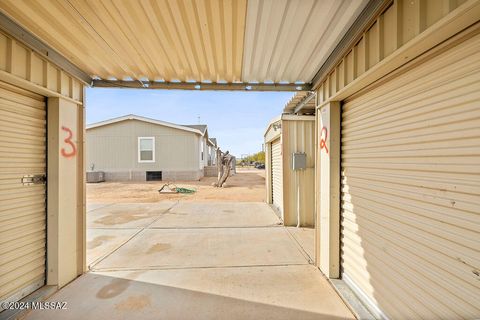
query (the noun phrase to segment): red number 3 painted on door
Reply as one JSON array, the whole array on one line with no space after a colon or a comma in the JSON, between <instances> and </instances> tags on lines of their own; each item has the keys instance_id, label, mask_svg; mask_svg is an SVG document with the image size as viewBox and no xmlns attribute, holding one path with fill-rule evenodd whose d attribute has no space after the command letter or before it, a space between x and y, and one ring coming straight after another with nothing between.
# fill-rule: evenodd
<instances>
[{"instance_id":1,"label":"red number 3 painted on door","mask_svg":"<svg viewBox=\"0 0 480 320\"><path fill-rule=\"evenodd\" d=\"M68 135L64 140L65 143L70 146L68 151L64 148L61 149L61 154L63 157L70 158L75 156L77 151L75 143L71 140L73 134L70 128L63 126L60 128L65 131Z\"/></svg>"}]
</instances>

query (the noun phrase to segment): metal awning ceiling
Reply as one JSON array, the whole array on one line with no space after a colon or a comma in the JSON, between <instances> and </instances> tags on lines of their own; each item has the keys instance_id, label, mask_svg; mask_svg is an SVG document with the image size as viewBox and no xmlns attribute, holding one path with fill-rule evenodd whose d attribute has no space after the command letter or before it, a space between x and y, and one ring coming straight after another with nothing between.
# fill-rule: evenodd
<instances>
[{"instance_id":1,"label":"metal awning ceiling","mask_svg":"<svg viewBox=\"0 0 480 320\"><path fill-rule=\"evenodd\" d=\"M119 1L111 0L1 0L0 11L59 53L98 82L103 85L137 83L170 83L173 88L180 83L192 84L203 83L210 87L214 84L259 84L296 85L302 90L308 88L303 83L309 84L322 64L365 6L369 0L161 0Z\"/></svg>"},{"instance_id":2,"label":"metal awning ceiling","mask_svg":"<svg viewBox=\"0 0 480 320\"><path fill-rule=\"evenodd\" d=\"M297 92L286 104L284 108L283 113L287 114L291 114L301 112L302 114L306 114L315 113L316 104L315 97L315 93L302 91L303 92Z\"/></svg>"}]
</instances>

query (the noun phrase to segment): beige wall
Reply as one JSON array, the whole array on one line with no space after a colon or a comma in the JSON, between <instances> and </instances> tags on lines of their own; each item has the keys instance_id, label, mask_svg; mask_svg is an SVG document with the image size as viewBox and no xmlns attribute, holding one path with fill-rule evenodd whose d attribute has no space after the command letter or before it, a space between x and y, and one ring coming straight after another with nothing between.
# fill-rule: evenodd
<instances>
[{"instance_id":1,"label":"beige wall","mask_svg":"<svg viewBox=\"0 0 480 320\"><path fill-rule=\"evenodd\" d=\"M63 286L84 271L83 251L85 250L83 236L85 230L82 224L84 213L84 204L83 197L78 196L83 193L83 132L82 123L78 118L83 116L83 107L61 98L49 98L47 107L48 118L47 122L48 132L48 192L47 213L48 217L47 236L47 284ZM64 141L69 136L72 132L71 144Z\"/></svg>"},{"instance_id":2,"label":"beige wall","mask_svg":"<svg viewBox=\"0 0 480 320\"><path fill-rule=\"evenodd\" d=\"M448 40L440 51L438 47L426 57L422 57L373 89L344 101L342 115L344 120L342 124L342 247L343 275L362 292L390 318L417 318L472 319L480 316L480 300L471 297L480 297L479 277L470 272L478 262L472 262L478 254L479 241L471 243L471 239L480 239L480 217L479 213L480 193L479 183L480 156L478 152L480 143L480 23ZM389 279L386 286L380 282Z\"/></svg>"},{"instance_id":3,"label":"beige wall","mask_svg":"<svg viewBox=\"0 0 480 320\"><path fill-rule=\"evenodd\" d=\"M285 225L298 225L298 216L300 216L300 226L314 226L315 222L315 202L314 198L315 192L315 116L304 116L284 115L273 123L281 124L281 129L274 130L270 124L264 136L265 140L266 166L266 199L267 203L273 203L272 194L271 159L271 142L281 137L282 158L283 168L283 209L282 214ZM305 152L307 156L307 169L295 171L292 168L292 154L295 152Z\"/></svg>"},{"instance_id":4,"label":"beige wall","mask_svg":"<svg viewBox=\"0 0 480 320\"><path fill-rule=\"evenodd\" d=\"M273 120L269 125L264 135L265 151L265 163L266 197L266 202L270 204L274 203L273 202L272 191L272 176L271 172L272 168L271 167L272 163L271 154L272 150L271 146L271 142L275 140L280 137L281 133L281 129L275 130L272 125L274 123L280 123L280 117L277 119Z\"/></svg>"},{"instance_id":5,"label":"beige wall","mask_svg":"<svg viewBox=\"0 0 480 320\"><path fill-rule=\"evenodd\" d=\"M282 146L283 168L283 184L284 202L283 207L284 221L285 225L314 226L315 222L314 218L315 214L314 197L315 193L314 187L315 167L315 118L312 116L282 116ZM307 164L305 170L292 170L292 154L295 152L305 152L307 157Z\"/></svg>"},{"instance_id":6,"label":"beige wall","mask_svg":"<svg viewBox=\"0 0 480 320\"><path fill-rule=\"evenodd\" d=\"M47 197L47 284L56 285L60 287L71 281L86 270L85 251L85 200L84 177L84 109L83 105L84 89L84 83L68 74L50 62L43 60L40 56L11 37L0 32L0 80L30 91L40 94L48 98L47 109L48 146ZM75 147L75 155L69 155L71 145L66 145L64 141L67 133L62 126L72 131L72 142ZM62 148L69 154L68 158L62 155Z\"/></svg>"},{"instance_id":7,"label":"beige wall","mask_svg":"<svg viewBox=\"0 0 480 320\"><path fill-rule=\"evenodd\" d=\"M478 32L480 12L480 1L410 1L396 0L382 14L378 16L348 52L320 83L317 89L317 149L321 138L321 128L326 125L330 135L327 142L331 154L327 157L321 150L317 151L316 195L318 218L315 247L317 264L327 277L334 278L339 277L340 225L340 187L341 171L337 169L339 163L337 159L341 146L340 139L347 139L340 135L339 105L358 97L362 97L378 88L389 80L412 71L414 67L430 61L447 48L459 45L458 37L467 32L469 25ZM406 310L417 304L422 307L435 305L430 301L425 304L425 294L420 287L408 287L403 297L395 292L409 281L417 286L420 282L432 288L422 277L429 277L434 269L441 268L447 263L446 256L442 253L441 263L436 263L431 250L424 258L431 265L422 271L419 264L402 255L397 262L398 256L378 259L368 254L366 236L362 237L362 230L351 226L353 237L347 240L361 248L357 257L346 262L351 266L361 266L369 270L380 263L379 273L362 274L356 270L355 275L361 275L372 288L373 296L380 301L386 301L383 308L389 303L396 308L398 300L405 301ZM381 246L377 253L389 255L397 245L403 246L407 233L388 222L375 231L383 237L387 231L382 228L395 228L394 232L403 237L401 243L389 247L375 238L375 245ZM373 99L364 101L371 112L362 114L364 120L386 118L386 109L373 105ZM380 132L382 125L374 126L359 122L360 133L351 128L349 136L368 135L363 130ZM374 312L379 310L363 292L344 276L343 278ZM434 235L430 234L422 238L418 232L414 232L417 242L413 241L409 248L421 246L421 241L435 243ZM447 98L441 102L454 98L465 105L470 98L452 93L448 97L448 90L440 92ZM387 271L383 264L399 268L407 277L400 279L399 273ZM423 184L417 193L410 186L408 193L417 197L427 190ZM463 288L471 283L455 284L453 276L447 281L454 288ZM430 118L423 119L429 123L433 118L437 123L442 113L429 113ZM409 98L422 89L418 86L404 92ZM413 268L408 270L397 264L406 258ZM451 234L456 227L452 224L443 224L446 234ZM368 212L364 217L376 224L379 219ZM408 210L407 202L403 201L397 209L402 212ZM393 89L380 96L377 101L387 100ZM467 310L461 306L457 315L463 317ZM425 150L418 149L414 157L421 157ZM428 89L421 92L435 96L435 91ZM434 153L429 153L430 163L437 166L441 163L432 163ZM435 79L424 82L420 85L431 86ZM353 205L352 210L364 212L358 205ZM392 211L382 208L381 213L392 215ZM360 217L349 215L350 220L358 222ZM411 72L411 84L419 75ZM419 224L422 228L430 226L429 222ZM444 311L436 310L424 317L432 317L434 313ZM428 174L425 178L434 179L435 174ZM460 250L455 250L456 264ZM385 286L383 293L375 287ZM458 162L456 167L468 170ZM416 214L413 219L419 219L422 215ZM467 59L458 54L456 59ZM442 294L442 299L453 300ZM435 293L441 292L436 289L428 292ZM442 308L446 307L451 312L445 303L441 303ZM376 165L369 162L370 169ZM372 204L366 204L371 211ZM383 274L387 274L387 278L381 278ZM461 295L451 295L456 299ZM402 279L393 285L394 280ZM363 192L362 187L355 190ZM362 156L369 153L364 150ZM366 171L360 168L364 176ZM458 200L452 202L458 206ZM472 294L465 294L469 299ZM368 163L365 157L363 163ZM406 185L411 186L410 180ZM419 299L414 301L416 295ZM384 185L379 189L384 190Z\"/></svg>"},{"instance_id":8,"label":"beige wall","mask_svg":"<svg viewBox=\"0 0 480 320\"><path fill-rule=\"evenodd\" d=\"M393 53L406 49L412 44L412 40L421 36L428 37L417 50L427 50L468 26L472 20L478 19L478 1L474 0L394 0L391 5L382 12L348 51L344 56L340 57L336 66L329 71L327 75L319 81L317 89L318 105L341 93L348 92L360 82L366 85L374 80L369 74L379 71L378 66L381 61L388 60L392 70L414 58L418 52L409 52L397 60L393 59ZM437 27L441 24L445 25L442 31L438 30L435 35L430 35L428 28ZM464 17L460 19L455 19L454 11L460 12Z\"/></svg>"},{"instance_id":9,"label":"beige wall","mask_svg":"<svg viewBox=\"0 0 480 320\"><path fill-rule=\"evenodd\" d=\"M76 101L83 102L83 82L70 76L64 71L53 64L43 59L33 51L14 39L4 34L0 30L0 79L15 85L22 87L29 87L30 90L48 97L62 97Z\"/></svg>"},{"instance_id":10,"label":"beige wall","mask_svg":"<svg viewBox=\"0 0 480 320\"><path fill-rule=\"evenodd\" d=\"M265 143L265 182L266 186L265 191L266 193L265 198L267 203L271 204L273 203L272 190L272 186L271 182L272 178L271 169L271 143Z\"/></svg>"},{"instance_id":11,"label":"beige wall","mask_svg":"<svg viewBox=\"0 0 480 320\"><path fill-rule=\"evenodd\" d=\"M200 169L199 157L200 151L200 136L194 133L135 120L127 120L120 122L111 124L87 130L87 161L86 159L87 170L91 170L91 165L94 164L94 170L105 171L118 171L139 170L192 171ZM155 163L138 163L138 137L155 137Z\"/></svg>"},{"instance_id":12,"label":"beige wall","mask_svg":"<svg viewBox=\"0 0 480 320\"><path fill-rule=\"evenodd\" d=\"M317 109L327 106L332 102L339 102L355 94L375 87L376 81L392 73L402 66L435 47L441 47L441 43L478 21L480 13L480 1L476 0L461 1L394 0L370 25L344 56L340 56L337 64L316 84L317 100ZM340 180L340 173L335 176L317 174L316 181L316 211L321 212L322 200L321 188L335 188L335 184ZM339 217L336 213L340 205L340 199L330 197L329 207L332 212L327 215L328 219L322 223L337 226ZM317 228L316 237L316 258L321 257L321 230ZM320 173L323 169L321 159L317 155L317 167ZM317 131L321 130L319 118L317 124ZM330 128L334 130L339 130L340 123L336 123L337 128Z\"/></svg>"},{"instance_id":13,"label":"beige wall","mask_svg":"<svg viewBox=\"0 0 480 320\"><path fill-rule=\"evenodd\" d=\"M317 201L316 205L317 215L317 242L316 263L325 275L330 278L338 278L340 274L340 180L340 106L338 102L331 102L318 109L316 113L317 135L316 175L318 180L316 193Z\"/></svg>"}]
</instances>

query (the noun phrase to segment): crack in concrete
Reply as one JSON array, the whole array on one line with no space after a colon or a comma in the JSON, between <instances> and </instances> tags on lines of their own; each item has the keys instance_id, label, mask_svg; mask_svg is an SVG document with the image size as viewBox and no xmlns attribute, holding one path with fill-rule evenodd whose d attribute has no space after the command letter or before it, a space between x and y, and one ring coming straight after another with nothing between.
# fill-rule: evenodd
<instances>
[{"instance_id":1,"label":"crack in concrete","mask_svg":"<svg viewBox=\"0 0 480 320\"><path fill-rule=\"evenodd\" d=\"M141 228L125 241L118 246L113 250L104 256L96 260L89 265L88 268L93 271L95 266L110 256L121 248L142 232L147 229L153 224L160 219L163 214L167 213L171 210L177 205L178 205L180 201L176 201L173 205L163 212L155 219L149 224Z\"/></svg>"}]
</instances>

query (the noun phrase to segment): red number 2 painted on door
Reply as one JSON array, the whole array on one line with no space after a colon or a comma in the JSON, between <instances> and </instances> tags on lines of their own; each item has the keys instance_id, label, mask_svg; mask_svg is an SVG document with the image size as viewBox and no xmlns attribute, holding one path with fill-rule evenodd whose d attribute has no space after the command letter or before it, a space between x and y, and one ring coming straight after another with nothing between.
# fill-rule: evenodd
<instances>
[{"instance_id":1,"label":"red number 2 painted on door","mask_svg":"<svg viewBox=\"0 0 480 320\"><path fill-rule=\"evenodd\" d=\"M320 150L325 149L326 154L330 153L329 152L326 142L328 137L328 132L326 127L324 126L321 131Z\"/></svg>"},{"instance_id":2,"label":"red number 2 painted on door","mask_svg":"<svg viewBox=\"0 0 480 320\"><path fill-rule=\"evenodd\" d=\"M63 126L60 128L65 131L68 135L64 140L65 143L70 146L69 151L68 151L64 148L61 149L61 155L66 158L70 158L75 156L77 152L76 146L74 142L71 139L73 135L72 131L70 128Z\"/></svg>"}]
</instances>

